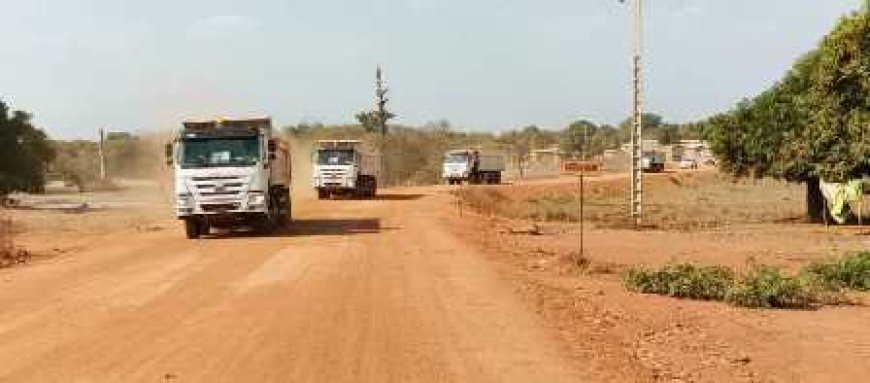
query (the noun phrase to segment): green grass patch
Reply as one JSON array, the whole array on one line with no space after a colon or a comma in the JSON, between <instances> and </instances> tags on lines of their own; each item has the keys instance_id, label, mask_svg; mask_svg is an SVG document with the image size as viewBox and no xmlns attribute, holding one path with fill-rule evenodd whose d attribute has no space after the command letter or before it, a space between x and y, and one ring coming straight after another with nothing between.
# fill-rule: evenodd
<instances>
[{"instance_id":1,"label":"green grass patch","mask_svg":"<svg viewBox=\"0 0 870 383\"><path fill-rule=\"evenodd\" d=\"M735 273L728 268L717 266L697 266L690 264L682 264L671 266L667 266L659 270L637 269L629 270L625 277L625 284L629 290L641 293L665 295L671 297L706 300L723 300L728 292L729 287L733 285L735 278Z\"/></svg>"},{"instance_id":2,"label":"green grass patch","mask_svg":"<svg viewBox=\"0 0 870 383\"><path fill-rule=\"evenodd\" d=\"M848 289L860 291L870 291L870 251L865 251L846 255L834 262L817 262L810 265L804 270L804 274L831 289Z\"/></svg>"},{"instance_id":3,"label":"green grass patch","mask_svg":"<svg viewBox=\"0 0 870 383\"><path fill-rule=\"evenodd\" d=\"M700 266L689 264L670 265L659 269L632 269L625 273L623 283L629 291L688 299L722 301L741 307L776 309L811 309L826 304L841 304L847 302L841 292L845 288L866 291L867 278L870 273L870 253L862 253L845 257L834 263L824 264L813 264L795 276L786 275L780 269L770 266L755 266L747 272L741 275L729 268L720 266Z\"/></svg>"},{"instance_id":4,"label":"green grass patch","mask_svg":"<svg viewBox=\"0 0 870 383\"><path fill-rule=\"evenodd\" d=\"M737 306L755 308L808 309L820 304L823 300L819 290L815 287L811 281L803 278L786 276L779 269L769 266L757 266L748 273L737 280L735 284L729 288L725 298L727 302Z\"/></svg>"}]
</instances>

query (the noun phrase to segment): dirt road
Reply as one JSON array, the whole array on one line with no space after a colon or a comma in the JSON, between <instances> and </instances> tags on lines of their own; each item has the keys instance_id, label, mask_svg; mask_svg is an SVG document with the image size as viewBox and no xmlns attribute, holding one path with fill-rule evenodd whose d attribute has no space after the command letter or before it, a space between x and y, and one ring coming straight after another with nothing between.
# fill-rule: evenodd
<instances>
[{"instance_id":1,"label":"dirt road","mask_svg":"<svg viewBox=\"0 0 870 383\"><path fill-rule=\"evenodd\" d=\"M441 216L449 206L449 197L430 190L394 191L377 201L307 201L297 204L295 225L288 232L269 237L226 235L195 241L185 240L175 221L159 231L124 231L110 235L82 235L65 243L69 248L64 255L20 268L0 271L0 381L132 382L136 381L279 382L546 382L577 381L576 371L553 333L474 248L449 233ZM52 238L31 237L31 246L54 246Z\"/></svg>"}]
</instances>

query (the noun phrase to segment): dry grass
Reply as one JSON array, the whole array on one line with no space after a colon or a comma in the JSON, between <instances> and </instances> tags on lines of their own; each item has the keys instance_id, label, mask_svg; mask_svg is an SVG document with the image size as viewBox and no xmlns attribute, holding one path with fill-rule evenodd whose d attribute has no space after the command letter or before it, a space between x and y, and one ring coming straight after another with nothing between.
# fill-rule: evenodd
<instances>
[{"instance_id":1,"label":"dry grass","mask_svg":"<svg viewBox=\"0 0 870 383\"><path fill-rule=\"evenodd\" d=\"M678 173L651 177L646 180L644 208L645 225L655 229L689 231L739 224L800 221L804 211L804 188L800 185L790 184L773 180L735 180L713 173ZM458 192L466 203L481 212L513 218L541 221L570 222L579 222L581 200L578 186L572 184L528 188L524 191L521 186L496 188L476 187L464 188ZM584 216L586 220L604 228L626 228L634 226L629 217L628 194L629 184L627 180L587 182L585 193Z\"/></svg>"},{"instance_id":2,"label":"dry grass","mask_svg":"<svg viewBox=\"0 0 870 383\"><path fill-rule=\"evenodd\" d=\"M4 217L0 217L0 268L10 267L25 262L30 258L30 254L26 251L15 247L14 238L16 234L14 224L10 219Z\"/></svg>"}]
</instances>

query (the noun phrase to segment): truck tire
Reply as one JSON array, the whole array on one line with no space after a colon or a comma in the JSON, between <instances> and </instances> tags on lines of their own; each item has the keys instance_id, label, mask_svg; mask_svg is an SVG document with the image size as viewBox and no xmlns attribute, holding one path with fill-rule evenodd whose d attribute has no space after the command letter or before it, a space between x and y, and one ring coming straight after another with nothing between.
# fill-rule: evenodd
<instances>
[{"instance_id":1,"label":"truck tire","mask_svg":"<svg viewBox=\"0 0 870 383\"><path fill-rule=\"evenodd\" d=\"M276 228L276 224L273 218L269 217L266 213L263 216L259 218L255 225L256 231L261 234L271 234Z\"/></svg>"},{"instance_id":2,"label":"truck tire","mask_svg":"<svg viewBox=\"0 0 870 383\"><path fill-rule=\"evenodd\" d=\"M324 199L328 199L330 196L328 191L320 189L317 190L318 198L318 199L322 200Z\"/></svg>"},{"instance_id":3,"label":"truck tire","mask_svg":"<svg viewBox=\"0 0 870 383\"><path fill-rule=\"evenodd\" d=\"M284 226L289 221L290 211L290 205L291 203L288 190L284 188L276 188L274 192L273 201L275 208L274 213L274 219L278 227Z\"/></svg>"},{"instance_id":4,"label":"truck tire","mask_svg":"<svg viewBox=\"0 0 870 383\"><path fill-rule=\"evenodd\" d=\"M200 237L200 225L197 218L186 218L184 221L186 238L191 239L196 239Z\"/></svg>"},{"instance_id":5,"label":"truck tire","mask_svg":"<svg viewBox=\"0 0 870 383\"><path fill-rule=\"evenodd\" d=\"M200 222L199 231L200 237L202 236L209 235L211 231L211 226L207 220L201 218Z\"/></svg>"},{"instance_id":6,"label":"truck tire","mask_svg":"<svg viewBox=\"0 0 870 383\"><path fill-rule=\"evenodd\" d=\"M367 175L362 175L357 180L357 186L354 192L354 197L362 199L370 199L375 197L377 187L375 178Z\"/></svg>"}]
</instances>

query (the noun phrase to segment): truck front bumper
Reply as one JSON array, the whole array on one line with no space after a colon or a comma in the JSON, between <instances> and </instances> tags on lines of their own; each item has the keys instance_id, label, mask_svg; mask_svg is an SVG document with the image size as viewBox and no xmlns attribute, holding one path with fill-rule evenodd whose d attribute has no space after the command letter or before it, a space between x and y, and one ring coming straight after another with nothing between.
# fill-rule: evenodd
<instances>
[{"instance_id":1,"label":"truck front bumper","mask_svg":"<svg viewBox=\"0 0 870 383\"><path fill-rule=\"evenodd\" d=\"M220 216L243 215L261 215L267 213L266 197L261 193L247 195L245 198L223 199L197 199L189 197L179 197L176 208L176 214L179 219L182 219L193 216Z\"/></svg>"},{"instance_id":2,"label":"truck front bumper","mask_svg":"<svg viewBox=\"0 0 870 383\"><path fill-rule=\"evenodd\" d=\"M356 183L354 179L348 178L315 178L313 184L316 189L323 190L350 190L356 188Z\"/></svg>"}]
</instances>

